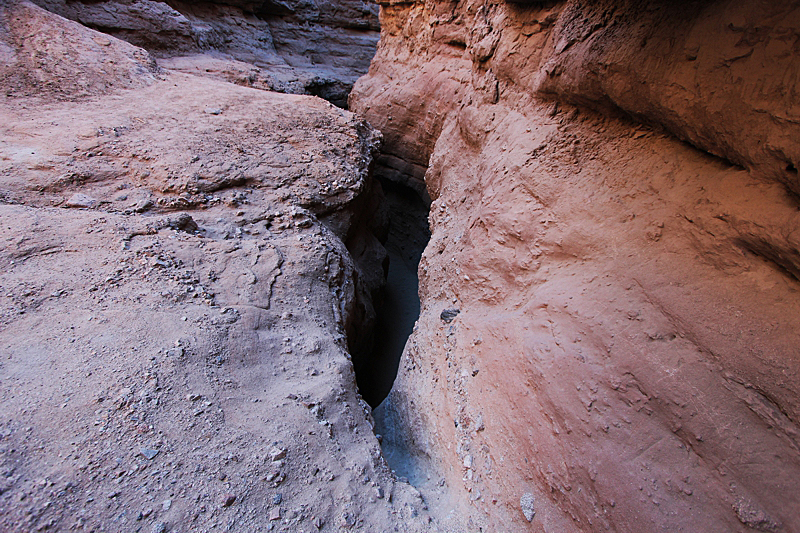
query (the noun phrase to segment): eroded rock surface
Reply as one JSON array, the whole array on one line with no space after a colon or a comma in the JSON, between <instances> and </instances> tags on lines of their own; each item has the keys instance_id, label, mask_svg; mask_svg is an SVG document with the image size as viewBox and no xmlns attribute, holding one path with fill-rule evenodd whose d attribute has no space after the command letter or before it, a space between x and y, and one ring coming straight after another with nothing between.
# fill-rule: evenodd
<instances>
[{"instance_id":1,"label":"eroded rock surface","mask_svg":"<svg viewBox=\"0 0 800 533\"><path fill-rule=\"evenodd\" d=\"M48 13L27 2L9 2L0 7L2 49L20 71L0 103L0 445L0 531L248 531L431 530L424 504L412 486L397 482L382 459L368 406L357 395L349 349L365 336L374 284L381 282L383 248L377 243L370 166L380 135L360 119L318 98L271 93L180 73L154 71L147 51Z\"/></svg>"},{"instance_id":2,"label":"eroded rock surface","mask_svg":"<svg viewBox=\"0 0 800 533\"><path fill-rule=\"evenodd\" d=\"M145 86L154 83L158 69L152 57L143 50L123 42L113 42L102 34L86 32L80 24L65 20L27 3L12 3L2 6L0 13L0 52L3 60L0 66L0 81L3 87L4 98L36 95L60 98L75 98L106 91L111 88L132 88Z\"/></svg>"},{"instance_id":3,"label":"eroded rock surface","mask_svg":"<svg viewBox=\"0 0 800 533\"><path fill-rule=\"evenodd\" d=\"M295 94L311 94L323 97L341 107L346 106L349 92L357 78L366 72L375 49L379 33L377 6L364 0L343 0L335 2L280 1L260 2L215 1L195 2L140 0L67 1L63 0L37 0L38 4L59 15L133 43L150 51L164 67L201 75L221 78L247 86Z\"/></svg>"},{"instance_id":4,"label":"eroded rock surface","mask_svg":"<svg viewBox=\"0 0 800 533\"><path fill-rule=\"evenodd\" d=\"M382 2L382 39L368 76L357 83L349 103L385 134L380 173L430 192L432 238L420 264L421 317L406 349L397 383L381 409L390 454L426 494L436 495L438 476L446 487L435 513L454 518L451 526L500 531L797 531L800 527L796 496L800 491L800 361L796 347L800 341L798 163L800 159L796 45L800 28L796 3L719 2L506 2L475 0L464 2Z\"/></svg>"}]
</instances>

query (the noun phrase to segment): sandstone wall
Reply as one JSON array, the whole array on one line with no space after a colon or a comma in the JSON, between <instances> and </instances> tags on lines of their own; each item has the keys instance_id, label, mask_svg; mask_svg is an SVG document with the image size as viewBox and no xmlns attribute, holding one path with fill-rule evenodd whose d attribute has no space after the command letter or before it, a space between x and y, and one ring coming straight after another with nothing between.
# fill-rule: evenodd
<instances>
[{"instance_id":1,"label":"sandstone wall","mask_svg":"<svg viewBox=\"0 0 800 533\"><path fill-rule=\"evenodd\" d=\"M800 337L798 180L796 170L800 156L797 97L799 7L793 2L535 2L515 3L477 0L462 2L382 2L382 37L369 74L358 82L349 102L385 135L381 173L417 187L423 179L433 201L430 218L433 237L420 265L422 315L406 348L398 382L382 410L399 431L388 440L411 456L417 484L436 494L429 472L441 472L468 525L503 531L796 531L800 526L795 496L800 492L800 406L798 342Z\"/></svg>"}]
</instances>

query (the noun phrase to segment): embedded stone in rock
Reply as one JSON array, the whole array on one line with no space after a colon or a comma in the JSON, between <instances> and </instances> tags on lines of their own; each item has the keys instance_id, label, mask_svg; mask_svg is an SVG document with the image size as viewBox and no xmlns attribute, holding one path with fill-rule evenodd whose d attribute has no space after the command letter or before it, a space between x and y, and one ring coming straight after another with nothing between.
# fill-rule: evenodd
<instances>
[{"instance_id":1,"label":"embedded stone in rock","mask_svg":"<svg viewBox=\"0 0 800 533\"><path fill-rule=\"evenodd\" d=\"M285 458L287 453L286 450L278 447L274 447L270 450L269 455L270 459L274 462Z\"/></svg>"},{"instance_id":2,"label":"embedded stone in rock","mask_svg":"<svg viewBox=\"0 0 800 533\"><path fill-rule=\"evenodd\" d=\"M146 459L150 460L154 459L159 452L159 450L144 448L140 450L141 455L145 457Z\"/></svg>"},{"instance_id":3,"label":"embedded stone in rock","mask_svg":"<svg viewBox=\"0 0 800 533\"><path fill-rule=\"evenodd\" d=\"M94 198L85 194L80 193L76 193L67 200L66 199L65 205L66 207L75 208L92 208L97 204L97 200Z\"/></svg>"},{"instance_id":4,"label":"embedded stone in rock","mask_svg":"<svg viewBox=\"0 0 800 533\"><path fill-rule=\"evenodd\" d=\"M173 219L170 219L169 226L174 229L191 233L198 230L199 228L197 224L192 217L192 216L187 213L182 213Z\"/></svg>"},{"instance_id":5,"label":"embedded stone in rock","mask_svg":"<svg viewBox=\"0 0 800 533\"><path fill-rule=\"evenodd\" d=\"M460 309L450 308L452 309L446 309L441 312L440 315L441 320L445 322L445 323L449 323L460 313Z\"/></svg>"},{"instance_id":6,"label":"embedded stone in rock","mask_svg":"<svg viewBox=\"0 0 800 533\"><path fill-rule=\"evenodd\" d=\"M531 493L524 493L520 499L520 506L523 514L525 518L528 522L532 521L535 515L534 500L534 495Z\"/></svg>"}]
</instances>

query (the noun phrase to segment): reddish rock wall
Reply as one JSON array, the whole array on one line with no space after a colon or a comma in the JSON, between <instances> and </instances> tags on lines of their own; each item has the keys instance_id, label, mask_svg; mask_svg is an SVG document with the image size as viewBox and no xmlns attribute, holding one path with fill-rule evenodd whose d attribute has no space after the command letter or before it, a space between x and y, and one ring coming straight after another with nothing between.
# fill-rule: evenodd
<instances>
[{"instance_id":1,"label":"reddish rock wall","mask_svg":"<svg viewBox=\"0 0 800 533\"><path fill-rule=\"evenodd\" d=\"M349 103L385 133L383 172L413 185L423 178L433 201L430 220L433 236L420 267L422 315L406 349L399 378L383 412L397 430L388 443L406 449L424 493L436 495L434 471L442 473L455 503L440 503L444 515L454 505L468 525L502 531L797 531L800 525L796 494L800 494L800 354L800 241L796 169L800 157L797 98L799 8L792 3L721 2L671 3L582 2L516 3L477 1L383 3L382 39L368 75L357 83ZM461 311L450 323L440 317L447 308Z\"/></svg>"}]
</instances>

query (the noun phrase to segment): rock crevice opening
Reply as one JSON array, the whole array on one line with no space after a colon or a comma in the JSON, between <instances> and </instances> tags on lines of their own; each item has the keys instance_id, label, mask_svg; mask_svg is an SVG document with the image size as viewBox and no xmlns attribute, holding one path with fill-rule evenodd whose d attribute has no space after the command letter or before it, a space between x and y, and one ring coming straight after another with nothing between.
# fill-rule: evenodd
<instances>
[{"instance_id":1,"label":"rock crevice opening","mask_svg":"<svg viewBox=\"0 0 800 533\"><path fill-rule=\"evenodd\" d=\"M384 245L387 252L386 284L376 298L376 318L372 349L369 354L354 361L356 376L360 392L366 401L375 409L388 394L394 382L403 349L419 315L420 305L418 293L418 266L424 249L430 237L428 225L428 207L415 191L408 187L382 178L381 183L384 192L388 221L388 228Z\"/></svg>"}]
</instances>

